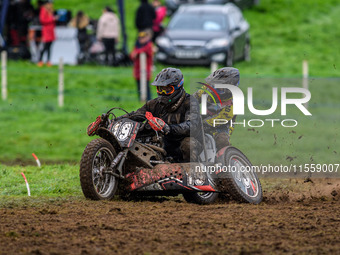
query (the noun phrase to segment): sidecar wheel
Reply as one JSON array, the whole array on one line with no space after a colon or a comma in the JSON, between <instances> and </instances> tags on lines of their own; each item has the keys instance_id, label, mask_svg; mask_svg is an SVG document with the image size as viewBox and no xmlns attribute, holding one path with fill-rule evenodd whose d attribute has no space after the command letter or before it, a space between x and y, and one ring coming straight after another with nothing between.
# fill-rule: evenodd
<instances>
[{"instance_id":1,"label":"sidecar wheel","mask_svg":"<svg viewBox=\"0 0 340 255\"><path fill-rule=\"evenodd\" d=\"M218 193L214 192L192 192L188 193L183 193L183 196L188 203L194 203L203 205L210 204L214 203L217 199L219 195Z\"/></svg>"},{"instance_id":2,"label":"sidecar wheel","mask_svg":"<svg viewBox=\"0 0 340 255\"><path fill-rule=\"evenodd\" d=\"M254 204L259 204L262 200L263 197L261 184L257 176L256 172L253 171L251 162L248 159L241 151L234 147L228 147L225 151L222 160L222 164L225 166L230 166L230 171L226 171L219 174L220 184L223 187L219 190L224 190L235 200L242 202L246 202Z\"/></svg>"},{"instance_id":3,"label":"sidecar wheel","mask_svg":"<svg viewBox=\"0 0 340 255\"><path fill-rule=\"evenodd\" d=\"M109 200L113 198L116 192L118 184L118 179L112 175L104 173L103 172L110 166L112 161L116 155L116 153L112 145L107 141L101 138L99 138L90 142L86 147L83 153L80 164L80 181L82 190L85 197L89 199L96 200Z\"/></svg>"}]
</instances>

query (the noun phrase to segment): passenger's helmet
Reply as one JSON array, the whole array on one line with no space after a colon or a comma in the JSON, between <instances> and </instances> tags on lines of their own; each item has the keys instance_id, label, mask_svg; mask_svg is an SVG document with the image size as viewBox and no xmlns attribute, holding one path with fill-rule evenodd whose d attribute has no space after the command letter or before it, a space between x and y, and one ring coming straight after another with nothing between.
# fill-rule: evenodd
<instances>
[{"instance_id":1,"label":"passenger's helmet","mask_svg":"<svg viewBox=\"0 0 340 255\"><path fill-rule=\"evenodd\" d=\"M240 78L240 74L238 69L231 67L225 67L217 70L211 74L205 79L208 84L214 87L215 84L228 84L238 86L239 84ZM218 89L217 91L222 94L230 90L222 89Z\"/></svg>"},{"instance_id":2,"label":"passenger's helmet","mask_svg":"<svg viewBox=\"0 0 340 255\"><path fill-rule=\"evenodd\" d=\"M182 72L178 69L174 68L165 68L157 75L154 81L151 85L156 86L157 86L157 93L160 95L169 95L173 94L176 90L182 89L183 87L184 80Z\"/></svg>"}]
</instances>

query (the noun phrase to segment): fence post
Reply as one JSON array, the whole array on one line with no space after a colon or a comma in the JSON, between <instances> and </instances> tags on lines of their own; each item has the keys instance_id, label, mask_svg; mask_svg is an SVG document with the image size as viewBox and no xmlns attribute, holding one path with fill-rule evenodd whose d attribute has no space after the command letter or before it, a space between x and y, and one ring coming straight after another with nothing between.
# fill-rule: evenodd
<instances>
[{"instance_id":1,"label":"fence post","mask_svg":"<svg viewBox=\"0 0 340 255\"><path fill-rule=\"evenodd\" d=\"M58 105L59 107L63 107L64 103L64 69L63 60L62 56L59 60L59 67L58 90Z\"/></svg>"},{"instance_id":2,"label":"fence post","mask_svg":"<svg viewBox=\"0 0 340 255\"><path fill-rule=\"evenodd\" d=\"M211 74L212 73L218 69L218 63L214 61L212 61L210 66L211 70Z\"/></svg>"},{"instance_id":3,"label":"fence post","mask_svg":"<svg viewBox=\"0 0 340 255\"><path fill-rule=\"evenodd\" d=\"M144 52L140 54L140 101L145 102L147 98L147 82L146 65L146 55Z\"/></svg>"},{"instance_id":4,"label":"fence post","mask_svg":"<svg viewBox=\"0 0 340 255\"><path fill-rule=\"evenodd\" d=\"M1 88L2 99L3 101L7 100L7 65L7 53L6 51L2 51L1 54Z\"/></svg>"},{"instance_id":5,"label":"fence post","mask_svg":"<svg viewBox=\"0 0 340 255\"><path fill-rule=\"evenodd\" d=\"M308 65L308 61L306 60L304 60L302 65L304 66L302 66L303 72L303 79L302 84L303 88L307 89L307 90L309 89L308 78L309 74ZM307 101L304 105L307 110L308 108L308 103Z\"/></svg>"}]
</instances>

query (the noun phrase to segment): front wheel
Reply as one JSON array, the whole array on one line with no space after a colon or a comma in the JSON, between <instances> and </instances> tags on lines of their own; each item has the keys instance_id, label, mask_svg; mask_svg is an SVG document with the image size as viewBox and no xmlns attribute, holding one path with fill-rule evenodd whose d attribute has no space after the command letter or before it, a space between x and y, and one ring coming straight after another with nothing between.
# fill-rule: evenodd
<instances>
[{"instance_id":1,"label":"front wheel","mask_svg":"<svg viewBox=\"0 0 340 255\"><path fill-rule=\"evenodd\" d=\"M112 175L105 172L108 168L116 155L116 153L112 145L107 141L101 138L99 138L90 142L86 147L83 153L80 164L80 181L82 190L85 197L94 200L108 200L113 198L116 192L118 184L117 178Z\"/></svg>"},{"instance_id":2,"label":"front wheel","mask_svg":"<svg viewBox=\"0 0 340 255\"><path fill-rule=\"evenodd\" d=\"M241 202L247 202L255 204L259 204L262 200L263 197L261 184L257 176L256 172L253 171L252 164L242 152L234 147L227 147L223 155L222 161L221 163L229 169L219 174L219 181L222 185L224 190L234 199Z\"/></svg>"}]
</instances>

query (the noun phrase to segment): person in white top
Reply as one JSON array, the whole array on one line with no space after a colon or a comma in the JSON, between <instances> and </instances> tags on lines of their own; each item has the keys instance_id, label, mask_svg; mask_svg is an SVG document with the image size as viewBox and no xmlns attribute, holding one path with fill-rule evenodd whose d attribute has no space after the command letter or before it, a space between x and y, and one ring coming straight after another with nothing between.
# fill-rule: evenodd
<instances>
[{"instance_id":1,"label":"person in white top","mask_svg":"<svg viewBox=\"0 0 340 255\"><path fill-rule=\"evenodd\" d=\"M105 61L107 65L116 65L115 50L115 44L119 41L120 27L120 22L117 16L109 6L107 6L103 9L103 13L99 19L97 27L97 36L96 36L98 40L103 42L105 49Z\"/></svg>"}]
</instances>

